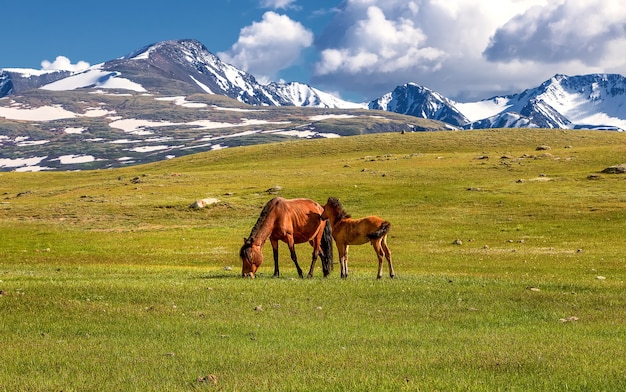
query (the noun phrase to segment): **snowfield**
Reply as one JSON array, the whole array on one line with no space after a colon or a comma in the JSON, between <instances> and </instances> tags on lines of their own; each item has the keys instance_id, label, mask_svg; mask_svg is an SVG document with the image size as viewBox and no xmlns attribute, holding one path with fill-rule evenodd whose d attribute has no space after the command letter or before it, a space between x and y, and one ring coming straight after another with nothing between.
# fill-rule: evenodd
<instances>
[{"instance_id":1,"label":"snowfield","mask_svg":"<svg viewBox=\"0 0 626 392\"><path fill-rule=\"evenodd\" d=\"M43 86L40 89L55 91L69 91L87 87L93 87L107 89L121 89L130 90L138 92L146 92L147 90L140 85L125 78L119 77L121 73L117 72L104 71L100 67L104 64L101 64L91 67L87 70L57 81Z\"/></svg>"},{"instance_id":2,"label":"snowfield","mask_svg":"<svg viewBox=\"0 0 626 392\"><path fill-rule=\"evenodd\" d=\"M491 101L485 101L462 103L455 102L455 106L469 121L473 122L494 116L508 109L511 105L507 99L498 99Z\"/></svg>"},{"instance_id":3,"label":"snowfield","mask_svg":"<svg viewBox=\"0 0 626 392\"><path fill-rule=\"evenodd\" d=\"M79 117L76 113L71 112L64 109L58 105L52 106L44 106L35 108L5 107L0 106L0 116L10 120L27 121L39 122L48 121Z\"/></svg>"}]
</instances>

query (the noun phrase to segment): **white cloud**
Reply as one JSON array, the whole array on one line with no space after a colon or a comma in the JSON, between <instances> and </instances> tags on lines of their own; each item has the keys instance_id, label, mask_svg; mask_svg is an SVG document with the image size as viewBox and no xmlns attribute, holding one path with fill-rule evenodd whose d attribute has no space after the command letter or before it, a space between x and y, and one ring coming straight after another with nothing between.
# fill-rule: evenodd
<instances>
[{"instance_id":1,"label":"white cloud","mask_svg":"<svg viewBox=\"0 0 626 392\"><path fill-rule=\"evenodd\" d=\"M292 7L294 7L293 2L294 4L295 0L262 0L261 2L261 6L265 8L280 9L286 9Z\"/></svg>"},{"instance_id":2,"label":"white cloud","mask_svg":"<svg viewBox=\"0 0 626 392\"><path fill-rule=\"evenodd\" d=\"M291 19L285 15L281 15L272 11L268 11L263 16L262 21L253 23L241 29L238 41L226 52L221 52L217 55L224 61L253 74L258 78L273 80L278 72L296 63L300 58L302 50L312 45L313 41L313 34L300 23Z\"/></svg>"},{"instance_id":3,"label":"white cloud","mask_svg":"<svg viewBox=\"0 0 626 392\"><path fill-rule=\"evenodd\" d=\"M455 99L485 98L535 86L558 72L571 75L597 72L626 72L626 9L620 0L493 0L346 0L324 31L316 37L315 44L319 54L310 83L321 88L348 91L365 99L373 99L403 83L414 82L427 86Z\"/></svg>"},{"instance_id":4,"label":"white cloud","mask_svg":"<svg viewBox=\"0 0 626 392\"><path fill-rule=\"evenodd\" d=\"M352 25L347 28L339 38L342 48L329 48L321 51L321 59L315 68L318 75L341 72L351 74L360 73L393 72L410 67L424 67L433 69L437 68L440 60L445 56L444 52L427 45L426 41L427 37L420 28L414 25L413 21L402 16L395 19L388 19L382 9L377 6L368 5L362 18L356 19ZM409 11L416 6L410 1L406 6ZM367 2L358 2L360 5Z\"/></svg>"},{"instance_id":5,"label":"white cloud","mask_svg":"<svg viewBox=\"0 0 626 392\"><path fill-rule=\"evenodd\" d=\"M512 19L496 31L484 53L488 59L494 61L529 60L541 63L559 63L565 61L579 61L588 65L597 65L613 55L612 46L615 42L626 40L626 9L621 2L601 0L570 0L542 7L533 7Z\"/></svg>"},{"instance_id":6,"label":"white cloud","mask_svg":"<svg viewBox=\"0 0 626 392\"><path fill-rule=\"evenodd\" d=\"M89 68L90 64L84 61L79 61L75 64L71 63L70 59L64 56L57 56L55 61L51 62L47 60L42 60L41 65L43 70L54 70L75 71L79 71Z\"/></svg>"}]
</instances>

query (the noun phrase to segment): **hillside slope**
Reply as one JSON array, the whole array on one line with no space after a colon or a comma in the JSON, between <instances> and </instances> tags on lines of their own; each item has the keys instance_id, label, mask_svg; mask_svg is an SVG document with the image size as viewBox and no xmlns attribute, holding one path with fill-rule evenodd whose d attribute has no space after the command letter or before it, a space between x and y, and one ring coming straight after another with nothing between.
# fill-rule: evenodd
<instances>
[{"instance_id":1,"label":"hillside slope","mask_svg":"<svg viewBox=\"0 0 626 392\"><path fill-rule=\"evenodd\" d=\"M0 171L80 170L118 167L162 160L204 151L299 138L310 139L349 136L369 133L446 130L446 124L382 111L327 109L291 107L253 107L220 95L202 94L187 96L156 96L139 93L121 93L107 90L87 91L59 91L36 89L0 103L0 114L10 118L0 120Z\"/></svg>"}]
</instances>

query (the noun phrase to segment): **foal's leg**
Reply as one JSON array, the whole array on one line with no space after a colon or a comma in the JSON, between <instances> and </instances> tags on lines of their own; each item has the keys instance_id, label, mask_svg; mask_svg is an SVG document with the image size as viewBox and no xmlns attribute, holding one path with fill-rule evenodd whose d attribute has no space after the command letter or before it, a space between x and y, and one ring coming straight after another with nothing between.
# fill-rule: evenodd
<instances>
[{"instance_id":1,"label":"foal's leg","mask_svg":"<svg viewBox=\"0 0 626 392\"><path fill-rule=\"evenodd\" d=\"M270 239L271 245L273 250L274 268L274 272L273 276L275 277L279 277L278 255L278 240L272 239Z\"/></svg>"},{"instance_id":2,"label":"foal's leg","mask_svg":"<svg viewBox=\"0 0 626 392\"><path fill-rule=\"evenodd\" d=\"M377 256L378 260L378 264L377 279L379 279L382 277L383 259L384 254L383 250L382 245L381 246L382 240L380 239L375 239L377 240L372 240L371 243Z\"/></svg>"},{"instance_id":3,"label":"foal's leg","mask_svg":"<svg viewBox=\"0 0 626 392\"><path fill-rule=\"evenodd\" d=\"M387 237L385 234L382 239L381 245L388 263L390 277L392 278L396 275L394 271L391 257L391 253L387 245Z\"/></svg>"},{"instance_id":4,"label":"foal's leg","mask_svg":"<svg viewBox=\"0 0 626 392\"><path fill-rule=\"evenodd\" d=\"M341 278L347 278L348 276L348 263L347 265L348 257L348 244L340 244L342 245L337 244L340 259L341 273Z\"/></svg>"},{"instance_id":5,"label":"foal's leg","mask_svg":"<svg viewBox=\"0 0 626 392\"><path fill-rule=\"evenodd\" d=\"M303 273L298 263L296 254L295 250L295 246L293 238L290 237L288 242L287 242L289 247L291 258L293 261L296 267L298 274L300 278L303 278Z\"/></svg>"}]
</instances>

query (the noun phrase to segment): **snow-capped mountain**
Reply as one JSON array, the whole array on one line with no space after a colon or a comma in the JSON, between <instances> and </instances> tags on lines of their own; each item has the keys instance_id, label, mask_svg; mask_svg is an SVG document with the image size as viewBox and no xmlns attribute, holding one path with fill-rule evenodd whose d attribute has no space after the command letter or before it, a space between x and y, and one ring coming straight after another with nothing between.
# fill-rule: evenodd
<instances>
[{"instance_id":1,"label":"snow-capped mountain","mask_svg":"<svg viewBox=\"0 0 626 392\"><path fill-rule=\"evenodd\" d=\"M475 102L462 103L453 101L427 88L413 84L403 85L369 104L369 109L382 109L446 122L464 129L476 129L509 127L538 128L580 128L626 130L626 78L617 74L594 74L578 76L557 75L535 88L528 89L520 93L506 96L498 96Z\"/></svg>"},{"instance_id":2,"label":"snow-capped mountain","mask_svg":"<svg viewBox=\"0 0 626 392\"><path fill-rule=\"evenodd\" d=\"M247 104L266 106L304 106L328 108L355 108L364 106L341 100L302 83L273 83L266 85L259 84L254 76L222 61L197 40L169 40L147 46L120 58L95 65L84 71L72 73L67 72L45 73L34 74L38 71L13 69L3 71L0 75L0 97L10 94L17 94L30 88L41 88L46 90L63 91L90 88L122 89L166 95L188 95L196 93L204 93L224 95Z\"/></svg>"},{"instance_id":3,"label":"snow-capped mountain","mask_svg":"<svg viewBox=\"0 0 626 392\"><path fill-rule=\"evenodd\" d=\"M393 91L369 103L368 108L378 110L384 110L423 118L434 119L445 122L452 125L462 127L470 121L459 111L455 108L454 102L440 94L432 90L414 83L409 83L404 85L396 87Z\"/></svg>"}]
</instances>

